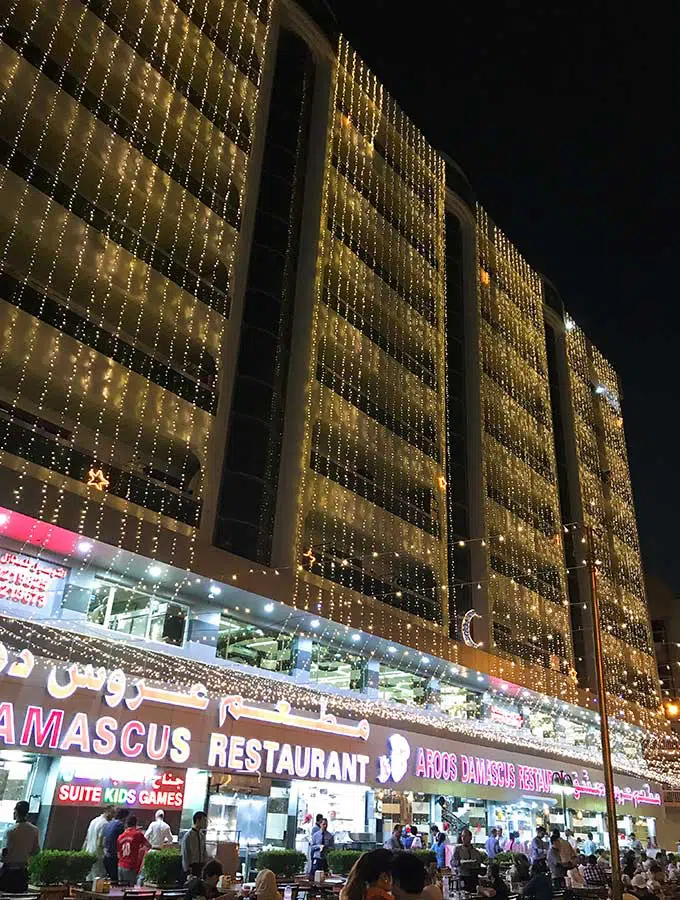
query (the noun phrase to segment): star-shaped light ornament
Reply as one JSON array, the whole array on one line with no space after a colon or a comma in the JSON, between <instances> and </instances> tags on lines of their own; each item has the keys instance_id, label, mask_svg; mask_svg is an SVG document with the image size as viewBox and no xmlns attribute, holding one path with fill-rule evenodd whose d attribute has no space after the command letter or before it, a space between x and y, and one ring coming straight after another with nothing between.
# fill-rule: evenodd
<instances>
[{"instance_id":1,"label":"star-shaped light ornament","mask_svg":"<svg viewBox=\"0 0 680 900\"><path fill-rule=\"evenodd\" d=\"M106 490L110 483L108 479L101 468L97 469L91 467L88 472L87 486L92 487L102 492Z\"/></svg>"}]
</instances>

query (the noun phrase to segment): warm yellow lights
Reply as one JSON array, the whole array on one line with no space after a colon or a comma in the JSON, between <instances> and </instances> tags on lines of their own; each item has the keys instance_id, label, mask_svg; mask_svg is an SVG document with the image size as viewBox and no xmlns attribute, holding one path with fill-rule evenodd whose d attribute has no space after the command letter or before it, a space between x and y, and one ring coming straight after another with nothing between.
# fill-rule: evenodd
<instances>
[{"instance_id":1,"label":"warm yellow lights","mask_svg":"<svg viewBox=\"0 0 680 900\"><path fill-rule=\"evenodd\" d=\"M408 614L445 625L449 614L447 587L445 394L444 167L440 159L343 39L340 40L330 112L320 244L309 375L309 396L302 456L303 482L299 496L297 546L298 575L295 603L310 609L321 584L329 599L329 618L377 633L396 623L405 640ZM394 607L406 614L395 617Z\"/></svg>"},{"instance_id":2,"label":"warm yellow lights","mask_svg":"<svg viewBox=\"0 0 680 900\"><path fill-rule=\"evenodd\" d=\"M578 459L581 496L586 525L592 528L599 590L606 673L613 711L629 715L629 704L636 704L647 721L658 720L660 701L657 672L645 594L631 484L618 398L620 393L616 374L611 366L577 326L573 325L565 334Z\"/></svg>"},{"instance_id":3,"label":"warm yellow lights","mask_svg":"<svg viewBox=\"0 0 680 900\"><path fill-rule=\"evenodd\" d=\"M541 280L482 209L478 207L480 350L482 374L483 445L487 532L498 535L487 553L490 576L488 589L494 651L560 672L567 677L574 667L564 557L558 532L561 526L543 318L543 297Z\"/></svg>"},{"instance_id":4,"label":"warm yellow lights","mask_svg":"<svg viewBox=\"0 0 680 900\"><path fill-rule=\"evenodd\" d=\"M98 469L90 468L88 472L86 485L89 487L93 487L97 490L102 492L106 490L110 483L109 479L105 475L101 468Z\"/></svg>"}]
</instances>

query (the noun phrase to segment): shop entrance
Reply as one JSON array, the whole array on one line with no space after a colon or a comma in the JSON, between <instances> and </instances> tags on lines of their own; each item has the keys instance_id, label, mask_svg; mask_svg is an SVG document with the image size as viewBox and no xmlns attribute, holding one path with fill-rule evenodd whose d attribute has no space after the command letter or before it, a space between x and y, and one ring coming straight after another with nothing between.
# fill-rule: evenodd
<instances>
[{"instance_id":1,"label":"shop entrance","mask_svg":"<svg viewBox=\"0 0 680 900\"><path fill-rule=\"evenodd\" d=\"M0 753L0 846L4 846L6 833L10 827L14 824L13 815L14 808L17 802L29 798L32 792L37 756L23 752L10 750Z\"/></svg>"}]
</instances>

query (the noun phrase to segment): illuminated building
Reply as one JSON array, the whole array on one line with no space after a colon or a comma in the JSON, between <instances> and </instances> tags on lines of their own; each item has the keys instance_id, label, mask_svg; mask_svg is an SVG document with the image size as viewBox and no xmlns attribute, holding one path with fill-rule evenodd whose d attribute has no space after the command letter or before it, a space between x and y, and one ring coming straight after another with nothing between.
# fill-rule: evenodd
<instances>
[{"instance_id":1,"label":"illuminated building","mask_svg":"<svg viewBox=\"0 0 680 900\"><path fill-rule=\"evenodd\" d=\"M501 742L597 766L590 676L582 562L572 562L575 523L597 526L610 683L620 716L614 740L618 770L657 779L657 761L643 755L661 725L654 690L644 708L635 700L650 666L648 627L615 376L597 351L550 305L547 286L479 206L463 174L432 147L333 26L286 0L67 0L17 0L0 34L1 253L0 442L2 616L35 619L34 641L61 661L80 642L133 654L136 676L146 664L150 681L168 677L167 652L186 673L192 660L216 680L250 672L259 702L284 697L307 708L314 689L346 698L352 712L443 728L477 742ZM561 421L578 436L564 477L572 510L560 484ZM557 351L546 337L544 319L559 337Z\"/></svg>"}]
</instances>

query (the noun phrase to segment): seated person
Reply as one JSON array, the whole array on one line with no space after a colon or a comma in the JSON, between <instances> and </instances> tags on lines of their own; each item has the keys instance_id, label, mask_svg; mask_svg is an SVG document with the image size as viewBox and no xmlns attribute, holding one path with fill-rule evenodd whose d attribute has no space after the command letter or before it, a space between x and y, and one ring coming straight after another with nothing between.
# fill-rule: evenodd
<instances>
[{"instance_id":1,"label":"seated person","mask_svg":"<svg viewBox=\"0 0 680 900\"><path fill-rule=\"evenodd\" d=\"M516 853L514 857L513 865L510 867L509 874L511 885L515 888L522 884L526 884L530 878L530 863L528 857L523 853Z\"/></svg>"},{"instance_id":2,"label":"seated person","mask_svg":"<svg viewBox=\"0 0 680 900\"><path fill-rule=\"evenodd\" d=\"M427 875L425 867L422 861L412 853L403 851L396 853L392 862L391 870L392 880L392 894L396 900L420 900L427 881Z\"/></svg>"},{"instance_id":3,"label":"seated person","mask_svg":"<svg viewBox=\"0 0 680 900\"><path fill-rule=\"evenodd\" d=\"M588 858L586 863L582 868L582 875L587 886L605 886L607 883L607 875L602 866L598 865L597 857L592 853Z\"/></svg>"},{"instance_id":4,"label":"seated person","mask_svg":"<svg viewBox=\"0 0 680 900\"><path fill-rule=\"evenodd\" d=\"M190 877L188 881L185 896L185 900L210 900L218 896L217 884L223 873L223 869L221 863L216 860L210 860L204 866L200 878L194 877Z\"/></svg>"},{"instance_id":5,"label":"seated person","mask_svg":"<svg viewBox=\"0 0 680 900\"><path fill-rule=\"evenodd\" d=\"M488 867L486 879L487 885L495 891L495 897L499 900L506 900L509 896L509 888L504 878L501 876L499 863L491 862Z\"/></svg>"},{"instance_id":6,"label":"seated person","mask_svg":"<svg viewBox=\"0 0 680 900\"><path fill-rule=\"evenodd\" d=\"M278 890L275 873L269 869L262 869L257 874L253 892L255 896L256 900L282 900L281 895Z\"/></svg>"},{"instance_id":7,"label":"seated person","mask_svg":"<svg viewBox=\"0 0 680 900\"><path fill-rule=\"evenodd\" d=\"M531 876L529 881L520 891L521 895L536 900L551 900L553 894L552 879L545 860L539 859L531 866Z\"/></svg>"},{"instance_id":8,"label":"seated person","mask_svg":"<svg viewBox=\"0 0 680 900\"><path fill-rule=\"evenodd\" d=\"M585 881L580 866L584 860L577 858L565 874L567 888L576 888L585 886Z\"/></svg>"}]
</instances>

